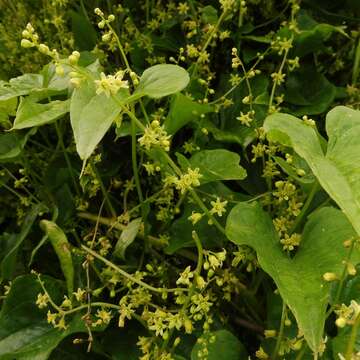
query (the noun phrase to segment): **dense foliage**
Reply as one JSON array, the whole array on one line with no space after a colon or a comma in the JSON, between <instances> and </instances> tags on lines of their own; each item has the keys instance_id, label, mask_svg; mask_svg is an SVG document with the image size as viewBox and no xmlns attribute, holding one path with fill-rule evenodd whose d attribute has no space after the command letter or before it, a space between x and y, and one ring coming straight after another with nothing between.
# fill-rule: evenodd
<instances>
[{"instance_id":1,"label":"dense foliage","mask_svg":"<svg viewBox=\"0 0 360 360\"><path fill-rule=\"evenodd\" d=\"M360 359L360 241L360 3L356 0L122 0L3 0L0 4L0 277L1 281L0 360L86 359L141 360L252 359Z\"/></svg>"}]
</instances>

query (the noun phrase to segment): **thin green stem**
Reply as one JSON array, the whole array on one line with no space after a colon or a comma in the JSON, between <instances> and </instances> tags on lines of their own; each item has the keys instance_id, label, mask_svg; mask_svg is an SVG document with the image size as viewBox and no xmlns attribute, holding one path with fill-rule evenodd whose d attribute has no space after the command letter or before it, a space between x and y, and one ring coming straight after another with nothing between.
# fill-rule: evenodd
<instances>
[{"instance_id":1,"label":"thin green stem","mask_svg":"<svg viewBox=\"0 0 360 360\"><path fill-rule=\"evenodd\" d=\"M286 311L287 307L284 301L283 303L282 310L281 321L279 330L277 338L275 347L271 357L272 360L276 360L278 356L278 354L283 336L284 332L285 321L286 317Z\"/></svg>"},{"instance_id":2,"label":"thin green stem","mask_svg":"<svg viewBox=\"0 0 360 360\"><path fill-rule=\"evenodd\" d=\"M304 344L301 350L298 354L295 360L301 360L305 354L307 348L306 344Z\"/></svg>"},{"instance_id":3,"label":"thin green stem","mask_svg":"<svg viewBox=\"0 0 360 360\"><path fill-rule=\"evenodd\" d=\"M117 215L115 210L111 202L106 189L99 173L94 163L92 163L91 166L99 182L101 190L107 205L108 209L113 217L116 218Z\"/></svg>"},{"instance_id":4,"label":"thin green stem","mask_svg":"<svg viewBox=\"0 0 360 360\"><path fill-rule=\"evenodd\" d=\"M131 123L131 145L132 165L133 173L135 181L135 185L137 190L139 201L141 206L142 212L143 221L145 221L145 210L143 202L144 200L140 182L139 174L138 170L136 146L137 145L136 140L136 124L134 120L132 118Z\"/></svg>"},{"instance_id":5,"label":"thin green stem","mask_svg":"<svg viewBox=\"0 0 360 360\"><path fill-rule=\"evenodd\" d=\"M352 327L352 331L351 332L349 341L347 347L345 358L345 360L349 360L353 359L353 354L355 345L357 338L360 325L360 313L359 313L356 318L354 323Z\"/></svg>"},{"instance_id":6,"label":"thin green stem","mask_svg":"<svg viewBox=\"0 0 360 360\"><path fill-rule=\"evenodd\" d=\"M357 82L360 70L360 39L359 39L356 47L355 56L352 73L352 84L355 86Z\"/></svg>"},{"instance_id":7,"label":"thin green stem","mask_svg":"<svg viewBox=\"0 0 360 360\"><path fill-rule=\"evenodd\" d=\"M315 183L312 187L310 192L302 208L300 213L296 218L294 223L289 233L290 235L296 231L301 223L309 208L312 202L315 195L319 188L319 185L316 181Z\"/></svg>"},{"instance_id":8,"label":"thin green stem","mask_svg":"<svg viewBox=\"0 0 360 360\"><path fill-rule=\"evenodd\" d=\"M326 318L328 318L334 310L336 306L340 300L345 281L347 274L347 265L351 258L354 247L356 240L357 239L352 239L350 247L346 258L345 261L344 267L341 275L337 289L334 300L331 307L330 308L326 314Z\"/></svg>"},{"instance_id":9,"label":"thin green stem","mask_svg":"<svg viewBox=\"0 0 360 360\"><path fill-rule=\"evenodd\" d=\"M66 151L61 130L60 130L58 122L56 120L55 125L55 127L58 138L60 145L62 151L72 180L75 190L78 196L80 196L80 190L77 182L75 178L74 173L70 160Z\"/></svg>"},{"instance_id":10,"label":"thin green stem","mask_svg":"<svg viewBox=\"0 0 360 360\"><path fill-rule=\"evenodd\" d=\"M200 275L203 263L203 249L201 241L199 237L196 232L197 231L192 231L192 238L194 239L197 249L198 253L197 266L195 270L196 275Z\"/></svg>"},{"instance_id":11,"label":"thin green stem","mask_svg":"<svg viewBox=\"0 0 360 360\"><path fill-rule=\"evenodd\" d=\"M174 288L170 289L164 288L157 288L150 285L138 279L132 275L128 273L113 263L94 251L84 245L81 245L81 248L87 252L89 254L101 261L108 266L115 270L119 273L124 277L137 284L151 291L159 293L169 292L184 291L188 291L188 289L182 288Z\"/></svg>"}]
</instances>

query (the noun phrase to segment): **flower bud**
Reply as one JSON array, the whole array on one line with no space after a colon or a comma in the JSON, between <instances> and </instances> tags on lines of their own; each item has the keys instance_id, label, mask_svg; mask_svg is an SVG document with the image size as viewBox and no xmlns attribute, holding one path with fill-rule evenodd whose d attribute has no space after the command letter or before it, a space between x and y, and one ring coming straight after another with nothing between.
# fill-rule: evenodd
<instances>
[{"instance_id":1,"label":"flower bud","mask_svg":"<svg viewBox=\"0 0 360 360\"><path fill-rule=\"evenodd\" d=\"M102 41L107 42L109 42L111 39L111 33L107 33L103 35L102 36Z\"/></svg>"},{"instance_id":2,"label":"flower bud","mask_svg":"<svg viewBox=\"0 0 360 360\"><path fill-rule=\"evenodd\" d=\"M39 52L43 53L43 54L47 55L49 52L50 51L48 46L44 44L40 44L38 48Z\"/></svg>"},{"instance_id":3,"label":"flower bud","mask_svg":"<svg viewBox=\"0 0 360 360\"><path fill-rule=\"evenodd\" d=\"M328 282L334 281L339 279L338 278L336 274L331 272L327 272L323 274L323 279Z\"/></svg>"},{"instance_id":4,"label":"flower bud","mask_svg":"<svg viewBox=\"0 0 360 360\"><path fill-rule=\"evenodd\" d=\"M115 20L115 16L112 14L111 13L108 17L108 21L111 22Z\"/></svg>"},{"instance_id":5,"label":"flower bud","mask_svg":"<svg viewBox=\"0 0 360 360\"><path fill-rule=\"evenodd\" d=\"M57 65L59 66L56 66L55 71L56 75L61 76L65 75L64 74L64 69L61 65Z\"/></svg>"},{"instance_id":6,"label":"flower bud","mask_svg":"<svg viewBox=\"0 0 360 360\"><path fill-rule=\"evenodd\" d=\"M336 326L340 328L342 328L346 326L347 322L347 320L343 317L339 317L335 322Z\"/></svg>"},{"instance_id":7,"label":"flower bud","mask_svg":"<svg viewBox=\"0 0 360 360\"><path fill-rule=\"evenodd\" d=\"M21 42L21 47L26 48L30 48L34 46L34 44L30 41L26 39L22 39Z\"/></svg>"},{"instance_id":8,"label":"flower bud","mask_svg":"<svg viewBox=\"0 0 360 360\"><path fill-rule=\"evenodd\" d=\"M95 8L94 11L95 14L99 16L103 16L104 14L99 8Z\"/></svg>"}]
</instances>

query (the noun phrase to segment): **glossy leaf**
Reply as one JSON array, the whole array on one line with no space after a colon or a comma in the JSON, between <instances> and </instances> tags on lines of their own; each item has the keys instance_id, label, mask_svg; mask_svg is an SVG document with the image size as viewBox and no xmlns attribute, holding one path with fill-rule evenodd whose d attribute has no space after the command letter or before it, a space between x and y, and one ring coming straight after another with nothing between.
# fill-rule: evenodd
<instances>
[{"instance_id":1,"label":"glossy leaf","mask_svg":"<svg viewBox=\"0 0 360 360\"><path fill-rule=\"evenodd\" d=\"M185 171L188 167L193 168L199 168L201 176L200 180L201 184L203 184L214 181L223 180L243 180L246 176L246 170L239 165L240 160L240 156L233 152L223 149L217 149L215 150L205 150L195 153L188 161L185 157L181 157L181 166Z\"/></svg>"},{"instance_id":2,"label":"glossy leaf","mask_svg":"<svg viewBox=\"0 0 360 360\"><path fill-rule=\"evenodd\" d=\"M45 233L47 234L50 241L60 262L61 268L65 278L68 292L68 296L71 297L74 289L74 270L71 252L70 245L65 234L60 227L58 227L56 223L48 220L40 220L40 226Z\"/></svg>"},{"instance_id":3,"label":"glossy leaf","mask_svg":"<svg viewBox=\"0 0 360 360\"><path fill-rule=\"evenodd\" d=\"M355 236L353 228L341 211L333 208L322 208L310 216L303 233L301 245L294 257L290 259L282 249L279 237L272 223L270 216L263 210L259 204L255 203L241 203L234 207L227 218L226 233L229 239L239 245L248 245L256 251L261 268L271 276L275 282L284 301L291 310L297 321L300 330L313 351L318 352L320 346L324 328L326 310L329 299L329 284L323 280L322 275L327 272L332 272L340 276L343 270L343 261L347 255L347 249L343 247L343 242ZM360 252L354 252L351 260L355 263L360 261Z\"/></svg>"},{"instance_id":4,"label":"glossy leaf","mask_svg":"<svg viewBox=\"0 0 360 360\"><path fill-rule=\"evenodd\" d=\"M119 103L124 101L128 94L127 91L121 91L114 97L107 97L104 93L97 95L93 81L84 81L79 89L75 89L71 99L70 110L70 117L76 145L77 151L82 160L86 160L92 153L105 134L109 129L114 120L119 114L121 110Z\"/></svg>"},{"instance_id":5,"label":"glossy leaf","mask_svg":"<svg viewBox=\"0 0 360 360\"><path fill-rule=\"evenodd\" d=\"M30 98L26 98L21 101L17 111L15 121L12 129L22 129L31 127L44 125L52 122L65 115L70 109L70 100L62 101L53 101L49 103L45 104L35 103Z\"/></svg>"},{"instance_id":6,"label":"glossy leaf","mask_svg":"<svg viewBox=\"0 0 360 360\"><path fill-rule=\"evenodd\" d=\"M159 98L173 94L178 92L184 89L188 84L190 79L188 74L186 70L181 67L177 65L169 64L160 64L151 67L145 70L142 75L138 86L136 90L136 93L148 96L152 98Z\"/></svg>"},{"instance_id":7,"label":"glossy leaf","mask_svg":"<svg viewBox=\"0 0 360 360\"><path fill-rule=\"evenodd\" d=\"M205 348L207 349L207 354L206 358L209 360L216 360L220 359L233 360L237 360L246 359L247 355L246 351L243 345L237 338L237 337L227 330L221 330L213 332L206 335L207 339ZM191 360L196 360L204 358L204 356L201 356L201 350L205 347L198 342L197 342L193 348L191 355ZM213 341L208 341L211 337Z\"/></svg>"},{"instance_id":8,"label":"glossy leaf","mask_svg":"<svg viewBox=\"0 0 360 360\"><path fill-rule=\"evenodd\" d=\"M47 360L54 348L66 337L72 333L77 332L86 331L85 325L79 316L68 323L68 328L64 331L54 328L46 322L46 311L38 309L35 303L37 296L42 290L35 276L31 275L26 275L16 278L12 284L11 289L5 300L0 313L0 358L3 360ZM62 296L62 283L51 278L44 277L43 279L47 290L55 301L59 301Z\"/></svg>"},{"instance_id":9,"label":"glossy leaf","mask_svg":"<svg viewBox=\"0 0 360 360\"><path fill-rule=\"evenodd\" d=\"M323 152L316 131L312 128L306 125L300 120L290 115L284 114L274 114L269 116L264 123L264 127L268 134L268 137L274 141L293 148L301 157L305 159L319 182L324 189L339 206L347 216L357 232L360 236L360 173L359 169L360 157L360 145L359 141L360 133L360 111L353 110L342 106L338 106L329 112L326 119L326 128L329 139L326 156Z\"/></svg>"}]
</instances>

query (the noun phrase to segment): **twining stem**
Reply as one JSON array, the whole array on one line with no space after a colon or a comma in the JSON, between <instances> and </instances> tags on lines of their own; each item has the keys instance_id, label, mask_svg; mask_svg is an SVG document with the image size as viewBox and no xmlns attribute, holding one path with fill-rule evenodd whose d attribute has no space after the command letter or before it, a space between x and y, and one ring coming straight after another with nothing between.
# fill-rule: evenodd
<instances>
[{"instance_id":1,"label":"twining stem","mask_svg":"<svg viewBox=\"0 0 360 360\"><path fill-rule=\"evenodd\" d=\"M360 40L359 38L356 48L355 57L354 62L352 74L352 84L355 86L357 82L360 70Z\"/></svg>"},{"instance_id":2,"label":"twining stem","mask_svg":"<svg viewBox=\"0 0 360 360\"><path fill-rule=\"evenodd\" d=\"M281 321L279 330L277 338L275 347L271 357L272 360L276 360L278 356L278 354L283 336L285 323L287 306L286 305L284 301L283 303L282 310Z\"/></svg>"},{"instance_id":3,"label":"twining stem","mask_svg":"<svg viewBox=\"0 0 360 360\"><path fill-rule=\"evenodd\" d=\"M188 289L184 288L174 288L170 289L164 288L156 288L138 279L132 275L128 273L110 261L103 257L101 255L94 251L84 245L81 245L81 248L84 250L89 254L101 261L119 273L126 278L135 283L151 291L159 293L169 292L184 291L188 291Z\"/></svg>"},{"instance_id":4,"label":"twining stem","mask_svg":"<svg viewBox=\"0 0 360 360\"><path fill-rule=\"evenodd\" d=\"M289 235L290 235L295 232L301 223L304 217L308 210L308 209L312 202L315 195L319 188L319 184L316 182L315 182L311 189L311 190L306 200L304 205L301 210L300 214L296 217L295 221L289 233Z\"/></svg>"},{"instance_id":5,"label":"twining stem","mask_svg":"<svg viewBox=\"0 0 360 360\"><path fill-rule=\"evenodd\" d=\"M353 354L355 345L357 338L360 325L360 313L359 313L356 318L354 323L352 327L352 331L351 332L349 341L347 347L345 358L345 360L352 360L353 358Z\"/></svg>"},{"instance_id":6,"label":"twining stem","mask_svg":"<svg viewBox=\"0 0 360 360\"><path fill-rule=\"evenodd\" d=\"M69 157L65 148L65 147L61 130L60 130L58 122L55 122L55 127L58 138L60 145L60 147L63 153L72 181L76 192L79 197L80 195L80 190L77 182L74 175L74 171L71 164Z\"/></svg>"},{"instance_id":7,"label":"twining stem","mask_svg":"<svg viewBox=\"0 0 360 360\"><path fill-rule=\"evenodd\" d=\"M144 200L140 182L139 174L138 170L136 146L136 124L132 118L131 123L131 145L132 163L133 173L135 181L135 185L137 190L139 200L141 207L142 217L143 221L145 221L146 213L145 214Z\"/></svg>"},{"instance_id":8,"label":"twining stem","mask_svg":"<svg viewBox=\"0 0 360 360\"><path fill-rule=\"evenodd\" d=\"M333 312L337 305L340 300L347 273L347 265L351 258L354 247L356 240L357 239L352 239L351 243L345 262L342 274L341 275L337 289L334 300L332 305L326 314L326 319Z\"/></svg>"},{"instance_id":9,"label":"twining stem","mask_svg":"<svg viewBox=\"0 0 360 360\"><path fill-rule=\"evenodd\" d=\"M101 176L96 167L94 163L92 163L91 166L99 182L100 186L102 192L108 208L111 214L115 219L117 215L115 210L111 202L106 189L101 178Z\"/></svg>"}]
</instances>

